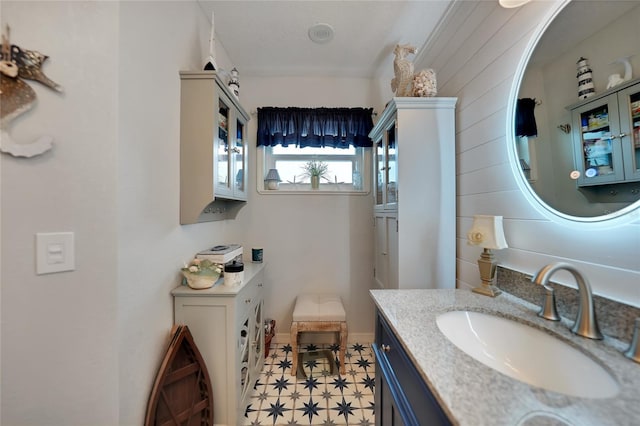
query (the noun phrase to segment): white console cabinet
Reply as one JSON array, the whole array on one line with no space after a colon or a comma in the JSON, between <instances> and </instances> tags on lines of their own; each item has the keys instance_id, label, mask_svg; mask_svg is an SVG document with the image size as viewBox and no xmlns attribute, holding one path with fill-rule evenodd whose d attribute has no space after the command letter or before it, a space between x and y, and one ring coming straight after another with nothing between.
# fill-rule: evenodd
<instances>
[{"instance_id":1,"label":"white console cabinet","mask_svg":"<svg viewBox=\"0 0 640 426\"><path fill-rule=\"evenodd\" d=\"M209 372L213 391L214 409L214 424L234 426L241 424L252 390L264 363L263 288L264 281L263 264L246 263L243 283L237 287L225 287L221 278L211 289L195 290L182 285L171 292L174 297L174 323L188 325Z\"/></svg>"},{"instance_id":2,"label":"white console cabinet","mask_svg":"<svg viewBox=\"0 0 640 426\"><path fill-rule=\"evenodd\" d=\"M378 288L455 288L456 235L455 172L455 112L456 98L434 97L427 98L413 97L395 97L389 102L369 135L374 142L373 179L375 242L375 283Z\"/></svg>"}]
</instances>

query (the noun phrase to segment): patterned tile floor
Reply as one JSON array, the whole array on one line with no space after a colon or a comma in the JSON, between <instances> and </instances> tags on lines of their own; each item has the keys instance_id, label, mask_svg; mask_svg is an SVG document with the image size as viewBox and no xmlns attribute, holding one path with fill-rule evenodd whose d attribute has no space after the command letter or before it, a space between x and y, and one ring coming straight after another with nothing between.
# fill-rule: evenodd
<instances>
[{"instance_id":1,"label":"patterned tile floor","mask_svg":"<svg viewBox=\"0 0 640 426\"><path fill-rule=\"evenodd\" d=\"M349 344L345 355L346 375L340 375L337 367L333 376L313 357L318 351L329 350L337 361L338 355L338 345L304 345L299 350L309 352L311 356L304 364L304 369L309 373L307 378L303 379L291 376L292 354L290 345L272 345L261 374L254 387L251 403L246 410L245 425L323 425L330 426L347 425L374 426L374 390L375 362L371 345Z\"/></svg>"}]
</instances>

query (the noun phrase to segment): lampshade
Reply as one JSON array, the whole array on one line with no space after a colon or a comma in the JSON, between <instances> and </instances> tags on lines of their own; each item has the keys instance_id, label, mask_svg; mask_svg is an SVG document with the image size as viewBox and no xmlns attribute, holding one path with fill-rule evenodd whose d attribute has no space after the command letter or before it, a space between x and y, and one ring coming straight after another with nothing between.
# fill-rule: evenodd
<instances>
[{"instance_id":1,"label":"lampshade","mask_svg":"<svg viewBox=\"0 0 640 426\"><path fill-rule=\"evenodd\" d=\"M481 247L489 249L503 249L508 247L504 234L503 225L503 216L478 215L474 215L474 220L471 230L467 233L468 244L481 246Z\"/></svg>"},{"instance_id":2,"label":"lampshade","mask_svg":"<svg viewBox=\"0 0 640 426\"><path fill-rule=\"evenodd\" d=\"M278 172L277 169L269 169L269 170L265 179L267 181L275 181L280 182L281 180Z\"/></svg>"}]
</instances>

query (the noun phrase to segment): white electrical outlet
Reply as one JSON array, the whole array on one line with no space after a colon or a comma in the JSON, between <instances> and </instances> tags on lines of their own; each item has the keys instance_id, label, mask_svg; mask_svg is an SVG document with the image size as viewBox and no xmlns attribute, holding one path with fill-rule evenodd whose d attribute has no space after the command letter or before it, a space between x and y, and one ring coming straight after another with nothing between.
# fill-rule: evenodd
<instances>
[{"instance_id":1,"label":"white electrical outlet","mask_svg":"<svg viewBox=\"0 0 640 426\"><path fill-rule=\"evenodd\" d=\"M75 269L75 259L74 236L74 232L61 232L57 233L36 233L36 274L45 274L58 272L71 271Z\"/></svg>"}]
</instances>

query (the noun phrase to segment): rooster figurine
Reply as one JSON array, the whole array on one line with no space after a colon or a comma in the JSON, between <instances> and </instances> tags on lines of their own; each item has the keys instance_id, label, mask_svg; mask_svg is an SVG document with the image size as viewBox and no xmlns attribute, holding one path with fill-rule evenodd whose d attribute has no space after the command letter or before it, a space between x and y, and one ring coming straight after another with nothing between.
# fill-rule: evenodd
<instances>
[{"instance_id":1,"label":"rooster figurine","mask_svg":"<svg viewBox=\"0 0 640 426\"><path fill-rule=\"evenodd\" d=\"M414 66L412 62L406 58L408 54L415 54L416 48L408 44L396 45L394 52L395 56L394 61L394 72L395 76L391 82L391 88L395 95L396 96L401 97L410 96L412 92L411 87L414 75Z\"/></svg>"}]
</instances>

